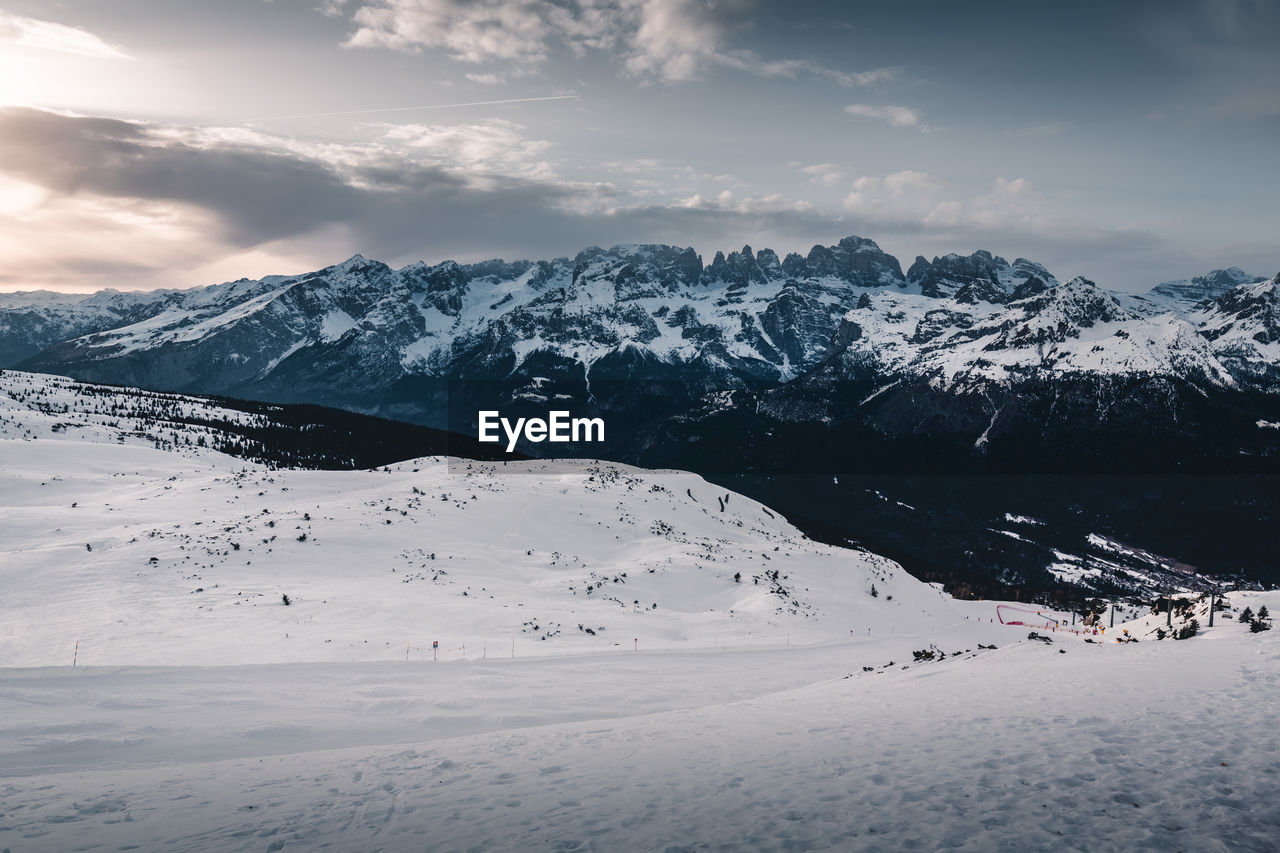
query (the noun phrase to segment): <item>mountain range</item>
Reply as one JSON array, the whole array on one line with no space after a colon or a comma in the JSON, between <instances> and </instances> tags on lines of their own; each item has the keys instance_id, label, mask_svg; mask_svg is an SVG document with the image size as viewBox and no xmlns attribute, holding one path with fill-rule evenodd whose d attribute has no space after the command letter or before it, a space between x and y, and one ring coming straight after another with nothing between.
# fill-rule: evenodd
<instances>
[{"instance_id":1,"label":"mountain range","mask_svg":"<svg viewBox=\"0 0 1280 853\"><path fill-rule=\"evenodd\" d=\"M1190 397L1235 397L1237 391L1271 397L1280 387L1280 283L1231 269L1157 286L1142 296L1111 292L1082 277L1061 282L1040 264L1021 258L1009 262L986 251L915 260L907 270L869 238L850 237L781 258L770 249L718 253L709 264L691 249L660 245L615 246L548 261L412 264L399 269L359 256L311 273L147 293L100 292L86 298L37 292L0 296L0 364L135 386L286 402L316 402L438 427L472 431L475 404L502 403L557 393L582 408L623 413L624 431L703 406L714 392L749 392L754 406L781 420L859 420L888 435L936 434L984 451L1025 427L1018 398L1086 383L1089 417L1101 425L1151 422L1178 421ZM1031 406L1045 429L1078 429L1078 417ZM832 392L835 387L857 390L857 401Z\"/></svg>"},{"instance_id":2,"label":"mountain range","mask_svg":"<svg viewBox=\"0 0 1280 853\"><path fill-rule=\"evenodd\" d=\"M1059 553L1081 553L1075 543L1093 533L1154 555L1149 566L1185 564L1207 572L1239 572L1268 580L1280 439L1280 278L1264 279L1232 268L1130 294L1111 291L1082 277L1060 280L1041 264L980 251L901 263L868 238L850 237L801 255L748 247L705 261L691 248L628 244L546 261L414 264L397 269L359 255L315 272L148 293L101 292L87 297L36 292L0 295L0 364L89 381L280 403L314 403L474 436L478 408L543 415L549 406L607 418L609 442L567 449L567 454L691 470L778 509L812 536L882 552L921 577L984 594L1051 587ZM1007 513L1039 519L1034 536L1010 537L994 520ZM344 434L357 444L361 425L341 424L325 447L298 451L333 455ZM546 455L549 446L520 445L527 454Z\"/></svg>"}]
</instances>

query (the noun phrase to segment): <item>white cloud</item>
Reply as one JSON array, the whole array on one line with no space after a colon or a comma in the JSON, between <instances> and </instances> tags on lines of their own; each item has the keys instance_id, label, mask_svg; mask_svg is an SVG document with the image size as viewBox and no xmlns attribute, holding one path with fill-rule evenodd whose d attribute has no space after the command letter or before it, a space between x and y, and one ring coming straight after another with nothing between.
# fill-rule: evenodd
<instances>
[{"instance_id":1,"label":"white cloud","mask_svg":"<svg viewBox=\"0 0 1280 853\"><path fill-rule=\"evenodd\" d=\"M697 79L707 68L727 68L769 78L815 77L846 87L868 86L894 79L897 69L883 68L852 73L805 59L765 58L752 51L732 48L728 42L735 31L751 25L759 0L525 0L516 4L505 0L368 0L351 14L357 30L347 40L347 46L407 51L442 50L457 61L498 66L510 74L531 74L558 46L579 57L592 51L617 53L628 76L674 83ZM482 83L495 82L493 73L467 77ZM322 9L328 15L343 6L331 2Z\"/></svg>"},{"instance_id":2,"label":"white cloud","mask_svg":"<svg viewBox=\"0 0 1280 853\"><path fill-rule=\"evenodd\" d=\"M1046 210L1044 197L1029 180L1022 178L1011 179L997 177L986 192L967 203L951 200L939 204L922 220L926 226L944 228L971 228L992 231L1000 230L1045 233L1067 226L1059 221Z\"/></svg>"},{"instance_id":3,"label":"white cloud","mask_svg":"<svg viewBox=\"0 0 1280 853\"><path fill-rule=\"evenodd\" d=\"M884 120L895 127L915 127L923 129L920 112L909 107L892 105L851 104L845 107L845 112L857 118Z\"/></svg>"},{"instance_id":4,"label":"white cloud","mask_svg":"<svg viewBox=\"0 0 1280 853\"><path fill-rule=\"evenodd\" d=\"M919 170L904 170L882 177L862 176L852 182L851 191L844 201L845 210L865 216L897 220L922 218L937 205L937 193L946 187L946 182L937 176Z\"/></svg>"},{"instance_id":5,"label":"white cloud","mask_svg":"<svg viewBox=\"0 0 1280 853\"><path fill-rule=\"evenodd\" d=\"M899 197L916 190L929 191L941 189L946 186L946 182L940 178L925 172L913 170L904 170L884 177L884 185L889 191L892 196Z\"/></svg>"},{"instance_id":6,"label":"white cloud","mask_svg":"<svg viewBox=\"0 0 1280 853\"><path fill-rule=\"evenodd\" d=\"M843 167L832 163L820 163L808 165L791 164L799 172L807 176L810 183L830 188L836 186L844 181L847 173Z\"/></svg>"},{"instance_id":7,"label":"white cloud","mask_svg":"<svg viewBox=\"0 0 1280 853\"><path fill-rule=\"evenodd\" d=\"M526 68L546 58L546 41L552 33L551 14L558 8L544 2L514 4L492 0L385 0L358 8L352 17L359 27L347 41L351 47L377 47L413 52L426 48L442 49L455 59L476 64L498 60Z\"/></svg>"},{"instance_id":8,"label":"white cloud","mask_svg":"<svg viewBox=\"0 0 1280 853\"><path fill-rule=\"evenodd\" d=\"M432 125L416 124L391 126L385 133L385 140L406 145L424 162L461 169L474 174L504 174L529 178L550 179L555 177L552 167L545 157L553 144L544 140L533 140L523 137L521 125L501 119L490 119L478 123L451 125Z\"/></svg>"},{"instance_id":9,"label":"white cloud","mask_svg":"<svg viewBox=\"0 0 1280 853\"><path fill-rule=\"evenodd\" d=\"M0 11L0 43L14 44L23 47L59 52L100 59L131 59L129 55L122 49L81 28L16 15Z\"/></svg>"},{"instance_id":10,"label":"white cloud","mask_svg":"<svg viewBox=\"0 0 1280 853\"><path fill-rule=\"evenodd\" d=\"M165 126L14 107L0 109L0 255L13 261L0 271L0 287L8 289L186 286L229 277L319 266L356 251L397 263L420 258L545 257L553 253L640 239L676 243L788 234L794 239L830 228L832 222L807 203L775 194L739 194L730 189L679 201L670 189L655 189L642 204L630 187L561 179L551 170L549 142L526 138L521 125L497 120L461 125L363 125L364 140L327 143L270 134L257 129ZM668 176L662 164L645 164Z\"/></svg>"},{"instance_id":11,"label":"white cloud","mask_svg":"<svg viewBox=\"0 0 1280 853\"><path fill-rule=\"evenodd\" d=\"M638 6L639 22L628 40L632 51L625 62L626 70L637 76L651 76L668 81L682 81L694 78L704 64L720 55L720 44L725 33L724 23L711 14L711 7L691 0L647 0Z\"/></svg>"},{"instance_id":12,"label":"white cloud","mask_svg":"<svg viewBox=\"0 0 1280 853\"><path fill-rule=\"evenodd\" d=\"M752 51L740 50L731 50L710 55L707 61L768 78L791 78L809 76L827 80L847 88L869 86L897 79L899 73L896 68L880 68L862 72L846 72L807 60L788 59L772 60L762 58Z\"/></svg>"},{"instance_id":13,"label":"white cloud","mask_svg":"<svg viewBox=\"0 0 1280 853\"><path fill-rule=\"evenodd\" d=\"M740 196L729 190L724 190L712 199L699 194L677 201L672 206L678 208L712 211L721 211L744 214L805 213L813 213L816 209L812 204L806 201L790 199L778 194L771 194Z\"/></svg>"}]
</instances>

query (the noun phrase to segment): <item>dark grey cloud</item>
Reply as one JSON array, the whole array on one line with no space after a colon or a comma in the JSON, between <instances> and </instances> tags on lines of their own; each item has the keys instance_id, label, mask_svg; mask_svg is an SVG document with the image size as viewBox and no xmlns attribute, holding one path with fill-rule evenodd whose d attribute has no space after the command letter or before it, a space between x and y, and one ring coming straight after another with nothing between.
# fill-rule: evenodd
<instances>
[{"instance_id":1,"label":"dark grey cloud","mask_svg":"<svg viewBox=\"0 0 1280 853\"><path fill-rule=\"evenodd\" d=\"M357 251L395 263L422 260L541 257L574 253L589 245L642 242L692 245L703 253L749 244L785 252L857 234L875 239L907 262L916 254L969 253L979 248L1040 260L1060 274L1084 274L1108 286L1143 290L1161 280L1211 268L1209 261L1142 227L1104 228L1057 215L1024 181L1005 181L1002 186L1022 190L1005 210L997 193L936 206L932 200L918 209L898 208L890 190L911 174L927 192L944 192L930 175L908 172L885 178L887 206L835 216L782 196L701 198L643 203L612 185L476 172L416 159L416 151L373 143L313 146L271 137L198 132L121 121L12 108L0 110L0 173L46 188L55 201L89 197L106 204L166 203L200 211L218 230L191 250L204 263L271 244L285 244L317 265ZM126 281L174 268L173 251L150 253L148 225L130 226L125 218L111 227L142 249L127 257L105 258L96 265L88 249L71 248L55 263L64 275L102 282L115 271ZM1248 257L1266 258L1267 250L1255 248Z\"/></svg>"},{"instance_id":2,"label":"dark grey cloud","mask_svg":"<svg viewBox=\"0 0 1280 853\"><path fill-rule=\"evenodd\" d=\"M360 194L331 167L318 161L229 142L214 146L199 146L169 137L146 125L105 118L69 116L29 108L0 108L0 171L63 195L91 194L110 197L189 203L214 213L235 242L262 242L303 233L325 224L339 221L360 207Z\"/></svg>"},{"instance_id":3,"label":"dark grey cloud","mask_svg":"<svg viewBox=\"0 0 1280 853\"><path fill-rule=\"evenodd\" d=\"M155 127L118 120L64 115L23 108L0 108L0 172L47 189L57 197L91 195L119 201L171 202L203 209L219 222L227 251L238 251L285 238L304 238L334 224L347 230L351 245L333 252L356 250L386 258L475 257L500 253L540 256L551 250L570 253L590 244L659 240L682 243L745 239L743 235L800 234L833 222L807 210L747 210L611 204L612 189L500 175L470 176L443 166L416 162L407 155L381 149L364 150L356 163L339 169L321 156L210 137L193 141Z\"/></svg>"}]
</instances>

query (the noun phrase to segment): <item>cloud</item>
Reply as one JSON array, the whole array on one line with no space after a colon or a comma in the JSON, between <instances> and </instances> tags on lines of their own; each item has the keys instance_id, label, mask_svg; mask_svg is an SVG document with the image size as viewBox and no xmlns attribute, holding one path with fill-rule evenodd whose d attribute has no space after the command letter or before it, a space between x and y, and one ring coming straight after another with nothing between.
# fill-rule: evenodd
<instances>
[{"instance_id":1,"label":"cloud","mask_svg":"<svg viewBox=\"0 0 1280 853\"><path fill-rule=\"evenodd\" d=\"M1021 255L1044 262L1054 273L1085 274L1101 283L1145 289L1155 284L1141 274L1154 262L1166 261L1169 248L1163 238L1139 228L1102 226L1057 214L1052 201L1027 179L997 177L977 194L959 194L940 177L918 170L905 170L885 176L862 176L854 181L844 203L846 231L875 237L886 250L898 252L901 258L984 248L1013 257Z\"/></svg>"},{"instance_id":2,"label":"cloud","mask_svg":"<svg viewBox=\"0 0 1280 853\"><path fill-rule=\"evenodd\" d=\"M884 177L884 185L893 197L899 197L913 191L930 191L942 189L947 183L942 179L926 172L913 170L904 170Z\"/></svg>"},{"instance_id":3,"label":"cloud","mask_svg":"<svg viewBox=\"0 0 1280 853\"><path fill-rule=\"evenodd\" d=\"M4 108L0 110L0 170L12 178L41 186L59 198L80 196L89 199L133 199L193 205L214 214L237 239L270 239L308 230L327 220L336 206L356 202L350 186L325 163L235 143L204 147L169 138L145 125L112 119L70 116L24 108Z\"/></svg>"},{"instance_id":4,"label":"cloud","mask_svg":"<svg viewBox=\"0 0 1280 853\"><path fill-rule=\"evenodd\" d=\"M790 79L805 76L828 80L846 88L870 86L894 80L899 76L899 69L890 67L874 69L862 72L846 72L810 61L793 59L767 60L750 51L736 50L716 54L708 58L710 62L765 77Z\"/></svg>"},{"instance_id":5,"label":"cloud","mask_svg":"<svg viewBox=\"0 0 1280 853\"><path fill-rule=\"evenodd\" d=\"M541 257L597 244L651 240L683 244L724 239L806 239L816 231L831 232L833 221L807 204L772 195L721 193L705 203L667 197L641 204L611 184L563 181L549 167L546 143L522 138L520 126L505 121L456 126L368 127L375 137L365 142L318 144L241 128L181 128L16 108L0 108L0 188L13 203L0 206L0 251L7 259L4 286L72 288L176 286L207 283L209 275L258 275L326 263L357 250L390 261L507 256Z\"/></svg>"},{"instance_id":6,"label":"cloud","mask_svg":"<svg viewBox=\"0 0 1280 853\"><path fill-rule=\"evenodd\" d=\"M746 3L730 3L721 8L691 0L647 0L637 6L638 20L629 38L630 53L625 62L626 69L635 76L652 76L669 82L689 80L697 76L702 66L720 56L721 44L733 18L745 12L750 5Z\"/></svg>"},{"instance_id":7,"label":"cloud","mask_svg":"<svg viewBox=\"0 0 1280 853\"><path fill-rule=\"evenodd\" d=\"M693 210L725 211L743 214L767 214L792 213L813 214L817 212L815 207L809 202L789 199L779 194L749 195L742 198L727 188L712 199L698 194L676 202L675 207Z\"/></svg>"},{"instance_id":8,"label":"cloud","mask_svg":"<svg viewBox=\"0 0 1280 853\"><path fill-rule=\"evenodd\" d=\"M823 187L832 188L843 182L846 177L846 170L842 167L832 163L824 163L805 165L794 163L790 165L799 172L809 177L809 182Z\"/></svg>"},{"instance_id":9,"label":"cloud","mask_svg":"<svg viewBox=\"0 0 1280 853\"><path fill-rule=\"evenodd\" d=\"M428 49L441 49L456 60L475 64L501 62L511 67L515 73L525 73L547 58L550 41L559 37L579 49L587 45L607 48L613 43L613 24L592 1L561 6L546 0L514 3L497 0L381 0L359 7L351 17L358 27L346 42L350 47L383 48L412 52Z\"/></svg>"},{"instance_id":10,"label":"cloud","mask_svg":"<svg viewBox=\"0 0 1280 853\"><path fill-rule=\"evenodd\" d=\"M680 168L658 160L616 164L617 183L567 181L556 174L555 149L514 122L492 120L459 125L363 125L364 139L331 144L273 135L252 128L196 128L156 125L19 108L0 108L0 256L7 258L0 285L25 288L48 286L68 288L186 286L229 278L319 267L357 251L392 262L493 257L546 257L619 242L662 242L713 249L746 243L788 250L854 233L873 237L909 258L916 251L990 250L1035 257L1059 272L1065 265L1105 283L1109 270L1144 268L1165 244L1149 232L1076 222L1055 214L1051 200L1024 178L995 178L979 192L960 196L939 176L913 169L852 180L842 219L805 200L751 189L727 176L680 171L700 185L677 196L664 183L646 183ZM833 164L806 171L822 181Z\"/></svg>"},{"instance_id":11,"label":"cloud","mask_svg":"<svg viewBox=\"0 0 1280 853\"><path fill-rule=\"evenodd\" d=\"M1046 209L1044 197L1029 180L1022 178L1011 179L996 177L986 192L967 203L952 200L938 204L923 220L925 225L944 228L962 228L1017 232L1048 233L1059 227L1069 229L1073 227L1061 222Z\"/></svg>"},{"instance_id":12,"label":"cloud","mask_svg":"<svg viewBox=\"0 0 1280 853\"><path fill-rule=\"evenodd\" d=\"M913 127L923 129L920 113L916 110L904 106L886 105L851 104L844 108L846 113L857 118L883 120L896 127Z\"/></svg>"},{"instance_id":13,"label":"cloud","mask_svg":"<svg viewBox=\"0 0 1280 853\"><path fill-rule=\"evenodd\" d=\"M21 47L33 48L102 59L131 59L129 55L122 49L81 28L16 15L0 11L0 43L14 44Z\"/></svg>"},{"instance_id":14,"label":"cloud","mask_svg":"<svg viewBox=\"0 0 1280 853\"><path fill-rule=\"evenodd\" d=\"M489 119L481 122L453 125L429 125L417 124L389 126L384 139L401 143L422 156L423 161L465 170L475 175L486 174L512 175L533 178L551 179L555 177L551 164L546 158L553 146L549 141L527 139L522 135L523 127L517 123L500 119Z\"/></svg>"},{"instance_id":15,"label":"cloud","mask_svg":"<svg viewBox=\"0 0 1280 853\"><path fill-rule=\"evenodd\" d=\"M846 87L869 86L896 78L897 70L889 67L851 73L806 59L763 57L752 51L730 46L732 34L752 26L759 6L758 0L524 0L516 4L505 0L368 0L350 15L357 27L345 44L359 48L382 48L403 51L440 50L457 61L499 69L467 76L480 83L496 82L506 76L530 75L559 48L576 57L603 52L619 56L624 73L635 78L675 83L697 79L707 68L727 68L769 78L813 77ZM331 3L323 11L334 15L342 8Z\"/></svg>"},{"instance_id":16,"label":"cloud","mask_svg":"<svg viewBox=\"0 0 1280 853\"><path fill-rule=\"evenodd\" d=\"M903 170L883 177L863 176L852 182L851 191L844 201L845 210L866 216L895 221L922 219L937 205L937 193L946 187L946 181L936 176L919 170Z\"/></svg>"}]
</instances>

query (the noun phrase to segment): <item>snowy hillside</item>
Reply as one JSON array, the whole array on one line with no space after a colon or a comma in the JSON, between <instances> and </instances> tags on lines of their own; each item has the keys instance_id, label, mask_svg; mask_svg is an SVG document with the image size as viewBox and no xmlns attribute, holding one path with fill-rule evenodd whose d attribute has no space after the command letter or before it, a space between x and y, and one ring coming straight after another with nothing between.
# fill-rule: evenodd
<instances>
[{"instance_id":1,"label":"snowy hillside","mask_svg":"<svg viewBox=\"0 0 1280 853\"><path fill-rule=\"evenodd\" d=\"M1280 634L1242 619L1280 605L1280 593L1232 592L1212 629L1203 598L1175 598L1172 622L1182 633L1197 616L1204 627L1186 640L1156 639L1164 615L1122 610L1114 628L1085 629L1069 614L1009 601L954 601L877 555L814 544L762 505L688 474L585 461L498 463L428 458L357 472L272 469L200 445L202 425L114 413L130 393L5 371L0 419L0 850L369 851L807 849L1271 849L1280 825L1272 788ZM213 402L166 396L148 412L194 407L228 424Z\"/></svg>"},{"instance_id":2,"label":"snowy hillside","mask_svg":"<svg viewBox=\"0 0 1280 853\"><path fill-rule=\"evenodd\" d=\"M1242 285L1265 281L1263 277L1251 275L1236 267L1211 271L1204 275L1192 278L1165 282L1157 285L1144 295L1147 300L1186 314L1206 302L1217 300L1233 289Z\"/></svg>"},{"instance_id":3,"label":"snowy hillside","mask_svg":"<svg viewBox=\"0 0 1280 853\"><path fill-rule=\"evenodd\" d=\"M911 376L936 377L948 386L958 380L1005 384L1026 373L1172 376L1230 386L1235 382L1193 326L1169 313L1152 318L1136 316L1124 310L1114 297L1082 278L1037 289L1005 304L980 302L966 304L955 298L930 298L916 295L882 292L869 296L844 318L860 330L844 355L862 367L873 364L878 374L889 379Z\"/></svg>"},{"instance_id":4,"label":"snowy hillside","mask_svg":"<svg viewBox=\"0 0 1280 853\"><path fill-rule=\"evenodd\" d=\"M1244 382L1265 389L1272 388L1280 378L1280 275L1271 280L1242 285L1233 289L1216 301L1201 306L1195 316L1204 336L1211 341L1215 352L1223 364L1242 378Z\"/></svg>"},{"instance_id":5,"label":"snowy hillside","mask_svg":"<svg viewBox=\"0 0 1280 853\"><path fill-rule=\"evenodd\" d=\"M510 458L491 445L481 444L472 438L425 427L313 406L284 406L225 398L212 398L82 382L63 377L0 369L0 436L22 438L55 437L75 441L104 441L197 453L210 449L273 467L340 469L371 467L421 454L455 454L477 459Z\"/></svg>"},{"instance_id":6,"label":"snowy hillside","mask_svg":"<svg viewBox=\"0 0 1280 853\"><path fill-rule=\"evenodd\" d=\"M513 640L518 654L578 651L643 643L649 648L711 643L774 643L790 634L797 643L848 637L850 630L880 634L961 620L938 594L881 557L812 543L766 508L687 473L646 471L601 463L488 463L422 458L379 470L332 472L270 469L208 450L172 423L158 432L176 452L156 449L133 425L64 412L54 415L11 398L0 398L0 494L6 507L0 527L0 585L9 590L0 638L0 666L64 664L67 649L79 640L81 660L92 664L202 663L423 658L434 639L448 658L483 657L491 647L506 655ZM52 393L75 399L67 388L51 381Z\"/></svg>"}]
</instances>

